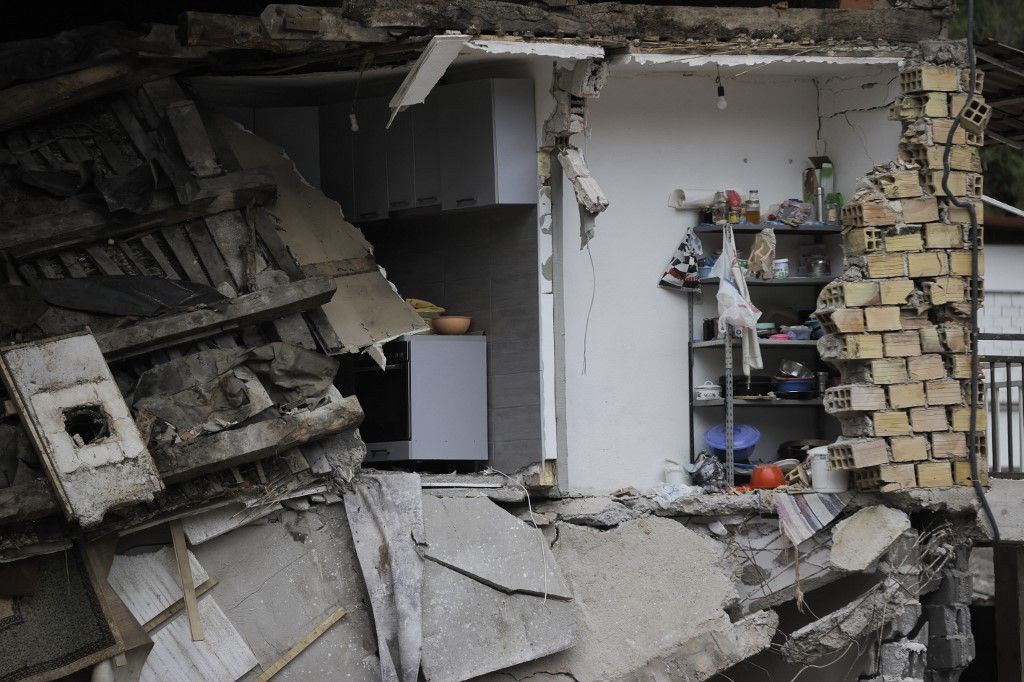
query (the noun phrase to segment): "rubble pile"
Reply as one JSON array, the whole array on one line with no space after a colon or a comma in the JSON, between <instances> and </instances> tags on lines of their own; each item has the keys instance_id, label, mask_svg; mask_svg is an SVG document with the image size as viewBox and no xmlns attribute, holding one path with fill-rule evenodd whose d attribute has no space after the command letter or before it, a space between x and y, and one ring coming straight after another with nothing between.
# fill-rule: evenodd
<instances>
[{"instance_id":1,"label":"rubble pile","mask_svg":"<svg viewBox=\"0 0 1024 682\"><path fill-rule=\"evenodd\" d=\"M980 74L970 94L966 68L921 64L900 72L901 94L892 106L891 117L904 123L898 160L873 168L841 213L846 257L844 276L822 289L815 314L828 334L819 341L821 357L839 367L843 384L825 391L824 409L840 421L843 436L829 448L830 467L850 470L858 490L886 492L906 488L973 484L967 444L970 422L972 241L981 247L982 226L975 235L967 209L955 204L972 201L981 222L982 173L979 153L986 121L991 112L981 96ZM943 155L956 116L970 101L953 134L948 183L949 195L943 187ZM978 411L975 452L985 453L985 413ZM981 483L988 485L985 457L979 461ZM983 254L979 253L979 281L983 270Z\"/></svg>"}]
</instances>

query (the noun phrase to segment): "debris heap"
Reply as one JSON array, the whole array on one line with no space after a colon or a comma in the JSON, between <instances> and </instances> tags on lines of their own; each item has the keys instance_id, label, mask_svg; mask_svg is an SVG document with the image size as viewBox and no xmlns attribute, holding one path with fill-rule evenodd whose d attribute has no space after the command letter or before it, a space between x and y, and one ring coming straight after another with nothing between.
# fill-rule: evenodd
<instances>
[{"instance_id":1,"label":"debris heap","mask_svg":"<svg viewBox=\"0 0 1024 682\"><path fill-rule=\"evenodd\" d=\"M921 64L900 73L901 94L892 105L891 117L904 123L898 160L873 168L841 213L846 257L844 275L821 291L815 315L828 334L819 341L820 356L840 368L843 384L825 391L824 408L841 422L842 438L828 448L831 468L852 470L856 489L889 491L901 488L972 485L967 439L970 428L971 355L970 308L972 272L971 242L982 244L982 173L979 151L990 109L981 96L981 73L971 94L967 68ZM979 410L975 452L985 453L985 413ZM953 129L947 194L942 182L945 145ZM967 209L954 204L973 201L980 226L975 235ZM986 464L981 456L979 475L987 485ZM953 120L970 101L955 129ZM983 273L983 259L979 253L978 277Z\"/></svg>"}]
</instances>

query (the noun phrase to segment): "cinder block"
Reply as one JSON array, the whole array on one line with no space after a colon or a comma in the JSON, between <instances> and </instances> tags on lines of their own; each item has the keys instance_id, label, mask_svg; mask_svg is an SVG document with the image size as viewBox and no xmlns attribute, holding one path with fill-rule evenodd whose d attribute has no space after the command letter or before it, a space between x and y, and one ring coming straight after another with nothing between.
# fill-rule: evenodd
<instances>
[{"instance_id":1,"label":"cinder block","mask_svg":"<svg viewBox=\"0 0 1024 682\"><path fill-rule=\"evenodd\" d=\"M928 667L932 669L947 670L966 668L975 656L975 643L972 635L960 635L953 637L929 637L928 650Z\"/></svg>"},{"instance_id":2,"label":"cinder block","mask_svg":"<svg viewBox=\"0 0 1024 682\"><path fill-rule=\"evenodd\" d=\"M840 308L835 310L816 311L814 316L821 324L827 334L865 333L865 323L863 309L857 308Z\"/></svg>"},{"instance_id":3,"label":"cinder block","mask_svg":"<svg viewBox=\"0 0 1024 682\"><path fill-rule=\"evenodd\" d=\"M873 413L872 418L873 432L875 436L891 436L910 435L911 428L907 412L898 410L888 410Z\"/></svg>"},{"instance_id":4,"label":"cinder block","mask_svg":"<svg viewBox=\"0 0 1024 682\"><path fill-rule=\"evenodd\" d=\"M906 303L907 299L914 290L914 283L909 279L886 279L879 282L881 305L902 305ZM908 254L911 256L915 254Z\"/></svg>"},{"instance_id":5,"label":"cinder block","mask_svg":"<svg viewBox=\"0 0 1024 682\"><path fill-rule=\"evenodd\" d=\"M970 462L966 460L953 461L954 485L973 485L974 478L972 474ZM982 486L988 487L989 483L989 472L988 463L983 452L979 452L977 459L977 464L979 471L978 477Z\"/></svg>"},{"instance_id":6,"label":"cinder block","mask_svg":"<svg viewBox=\"0 0 1024 682\"><path fill-rule=\"evenodd\" d=\"M946 409L943 407L920 407L910 409L910 424L914 432L921 433L936 431L945 431L949 429L949 423L947 418Z\"/></svg>"},{"instance_id":7,"label":"cinder block","mask_svg":"<svg viewBox=\"0 0 1024 682\"><path fill-rule=\"evenodd\" d=\"M884 340L884 357L904 357L920 355L922 351L920 336L918 331L910 330L911 331L889 332L882 335Z\"/></svg>"},{"instance_id":8,"label":"cinder block","mask_svg":"<svg viewBox=\"0 0 1024 682\"><path fill-rule=\"evenodd\" d=\"M918 253L911 253L907 254L908 262L908 273L911 278L930 277L949 274L949 263L947 253L943 251L932 250Z\"/></svg>"},{"instance_id":9,"label":"cinder block","mask_svg":"<svg viewBox=\"0 0 1024 682\"><path fill-rule=\"evenodd\" d=\"M978 135L983 134L986 126L992 115L992 110L991 106L984 102L981 97L975 96L968 103L966 107L959 115L960 121L966 132Z\"/></svg>"},{"instance_id":10,"label":"cinder block","mask_svg":"<svg viewBox=\"0 0 1024 682\"><path fill-rule=\"evenodd\" d=\"M942 577L937 590L927 598L927 604L958 605L971 605L973 598L973 582L970 570L951 568L947 566L942 572Z\"/></svg>"},{"instance_id":11,"label":"cinder block","mask_svg":"<svg viewBox=\"0 0 1024 682\"><path fill-rule=\"evenodd\" d=\"M920 487L951 487L953 483L951 463L947 462L928 461L917 463L917 482Z\"/></svg>"},{"instance_id":12,"label":"cinder block","mask_svg":"<svg viewBox=\"0 0 1024 682\"><path fill-rule=\"evenodd\" d=\"M876 307L868 307L864 309L864 315L867 331L872 332L902 330L900 315L900 309L895 306L880 306Z\"/></svg>"},{"instance_id":13,"label":"cinder block","mask_svg":"<svg viewBox=\"0 0 1024 682\"><path fill-rule=\"evenodd\" d=\"M887 387L889 398L889 406L894 409L903 409L913 407L920 407L926 405L925 391L923 381L903 384L894 384Z\"/></svg>"},{"instance_id":14,"label":"cinder block","mask_svg":"<svg viewBox=\"0 0 1024 682\"><path fill-rule=\"evenodd\" d=\"M919 381L944 378L946 376L945 371L945 366L941 355L935 354L929 354L907 358L908 376L914 381Z\"/></svg>"},{"instance_id":15,"label":"cinder block","mask_svg":"<svg viewBox=\"0 0 1024 682\"><path fill-rule=\"evenodd\" d=\"M927 437L922 436L907 436L903 437L895 437L888 439L893 462L911 462L927 460L929 456L929 450Z\"/></svg>"},{"instance_id":16,"label":"cinder block","mask_svg":"<svg viewBox=\"0 0 1024 682\"><path fill-rule=\"evenodd\" d=\"M924 225L925 244L927 249L939 249L946 250L963 248L964 244L962 227L958 224L951 224L934 222Z\"/></svg>"},{"instance_id":17,"label":"cinder block","mask_svg":"<svg viewBox=\"0 0 1024 682\"><path fill-rule=\"evenodd\" d=\"M905 254L901 253L896 253L892 254L869 254L864 257L869 278L876 279L891 277L907 277L907 267Z\"/></svg>"},{"instance_id":18,"label":"cinder block","mask_svg":"<svg viewBox=\"0 0 1024 682\"><path fill-rule=\"evenodd\" d=\"M966 438L964 433L960 432L935 432L930 434L932 458L941 459L961 459L967 456Z\"/></svg>"},{"instance_id":19,"label":"cinder block","mask_svg":"<svg viewBox=\"0 0 1024 682\"><path fill-rule=\"evenodd\" d=\"M969 604L953 603L949 604L932 604L924 605L924 612L928 620L929 638L943 638L971 633L971 621Z\"/></svg>"},{"instance_id":20,"label":"cinder block","mask_svg":"<svg viewBox=\"0 0 1024 682\"><path fill-rule=\"evenodd\" d=\"M916 487L916 470L914 464L885 464L875 467L869 467L853 470L854 486L857 490L887 492Z\"/></svg>"},{"instance_id":21,"label":"cinder block","mask_svg":"<svg viewBox=\"0 0 1024 682\"><path fill-rule=\"evenodd\" d=\"M953 118L932 118L930 122L930 143L936 145L945 145L949 137L949 132L952 125ZM967 137L966 132L962 126L958 125L954 132L953 145L967 144ZM951 108L951 112L955 113L960 110Z\"/></svg>"},{"instance_id":22,"label":"cinder block","mask_svg":"<svg viewBox=\"0 0 1024 682\"><path fill-rule=\"evenodd\" d=\"M818 311L841 308L854 308L880 304L879 282L869 281L858 281L856 282L834 282L823 288L818 297Z\"/></svg>"},{"instance_id":23,"label":"cinder block","mask_svg":"<svg viewBox=\"0 0 1024 682\"><path fill-rule=\"evenodd\" d=\"M970 277L973 273L972 262L972 255L970 250L956 250L949 253L949 272L953 275L966 277ZM980 277L984 275L984 251L978 253L978 274Z\"/></svg>"},{"instance_id":24,"label":"cinder block","mask_svg":"<svg viewBox=\"0 0 1024 682\"><path fill-rule=\"evenodd\" d=\"M884 357L882 340L882 336L878 334L851 334L844 337L846 348L846 359L874 359Z\"/></svg>"},{"instance_id":25,"label":"cinder block","mask_svg":"<svg viewBox=\"0 0 1024 682\"><path fill-rule=\"evenodd\" d=\"M951 427L954 431L967 432L970 430L970 406L957 406L950 409L950 419ZM987 412L980 404L977 411L977 417L976 432L986 433L988 423Z\"/></svg>"},{"instance_id":26,"label":"cinder block","mask_svg":"<svg viewBox=\"0 0 1024 682\"><path fill-rule=\"evenodd\" d=\"M932 406L941 405L957 405L963 402L962 385L960 381L955 379L933 379L925 382L925 388L927 397L928 405Z\"/></svg>"},{"instance_id":27,"label":"cinder block","mask_svg":"<svg viewBox=\"0 0 1024 682\"><path fill-rule=\"evenodd\" d=\"M869 372L872 382L876 384L883 385L898 383L904 383L908 381L907 361L902 358L885 358L871 361Z\"/></svg>"},{"instance_id":28,"label":"cinder block","mask_svg":"<svg viewBox=\"0 0 1024 682\"><path fill-rule=\"evenodd\" d=\"M966 298L965 286L966 282L963 278L957 277L946 276L937 278L933 281L929 282L924 282L922 286L932 305L939 305L950 303L963 302Z\"/></svg>"},{"instance_id":29,"label":"cinder block","mask_svg":"<svg viewBox=\"0 0 1024 682\"><path fill-rule=\"evenodd\" d=\"M951 195L957 197L963 197L972 196L971 191L973 187L968 173L964 171L951 171L948 178L948 184ZM928 193L936 197L943 197L947 196L943 182L943 171L937 170L921 171L922 184Z\"/></svg>"},{"instance_id":30,"label":"cinder block","mask_svg":"<svg viewBox=\"0 0 1024 682\"><path fill-rule=\"evenodd\" d=\"M956 354L947 356L946 361L946 365L949 376L962 380L968 380L971 378L972 364L970 354Z\"/></svg>"},{"instance_id":31,"label":"cinder block","mask_svg":"<svg viewBox=\"0 0 1024 682\"><path fill-rule=\"evenodd\" d=\"M957 92L960 88L960 74L957 68L949 66L940 66L924 64L901 72L900 77L901 92L905 94L933 91Z\"/></svg>"},{"instance_id":32,"label":"cinder block","mask_svg":"<svg viewBox=\"0 0 1024 682\"><path fill-rule=\"evenodd\" d=\"M862 228L850 228L845 230L843 236L848 255L861 255L868 253L876 252L882 249L882 237L879 227L864 227Z\"/></svg>"},{"instance_id":33,"label":"cinder block","mask_svg":"<svg viewBox=\"0 0 1024 682\"><path fill-rule=\"evenodd\" d=\"M887 406L884 387L867 384L854 384L827 388L823 395L823 403L825 411L831 414L847 412L884 410Z\"/></svg>"},{"instance_id":34,"label":"cinder block","mask_svg":"<svg viewBox=\"0 0 1024 682\"><path fill-rule=\"evenodd\" d=\"M897 213L882 201L853 201L843 206L842 213L842 223L844 227L854 228L859 227L892 225L896 224L898 217Z\"/></svg>"},{"instance_id":35,"label":"cinder block","mask_svg":"<svg viewBox=\"0 0 1024 682\"><path fill-rule=\"evenodd\" d=\"M933 325L926 313L920 313L911 308L902 308L900 314L902 327L906 330L913 329L919 329Z\"/></svg>"},{"instance_id":36,"label":"cinder block","mask_svg":"<svg viewBox=\"0 0 1024 682\"><path fill-rule=\"evenodd\" d=\"M918 197L922 193L917 170L895 170L878 176L877 180L887 199L896 199Z\"/></svg>"},{"instance_id":37,"label":"cinder block","mask_svg":"<svg viewBox=\"0 0 1024 682\"><path fill-rule=\"evenodd\" d=\"M828 446L829 464L831 469L856 469L888 463L889 456L885 440L880 438L863 438L858 439L839 441Z\"/></svg>"},{"instance_id":38,"label":"cinder block","mask_svg":"<svg viewBox=\"0 0 1024 682\"><path fill-rule=\"evenodd\" d=\"M901 210L903 222L910 224L920 224L939 221L939 216L937 199L933 196L905 199L900 201Z\"/></svg>"}]
</instances>

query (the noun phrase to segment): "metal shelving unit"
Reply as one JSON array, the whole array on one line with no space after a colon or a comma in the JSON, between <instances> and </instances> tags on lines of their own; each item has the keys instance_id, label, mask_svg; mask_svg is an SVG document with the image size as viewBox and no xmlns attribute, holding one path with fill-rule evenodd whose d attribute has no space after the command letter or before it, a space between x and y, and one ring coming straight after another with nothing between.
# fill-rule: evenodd
<instances>
[{"instance_id":1,"label":"metal shelving unit","mask_svg":"<svg viewBox=\"0 0 1024 682\"><path fill-rule=\"evenodd\" d=\"M710 407L722 407L727 415L731 413L727 401L731 400L731 408L796 408L815 409L819 434L824 428L822 403L821 399L797 400L776 399L772 400L735 398L727 393L721 400L695 401L691 393L689 415L691 456L695 453L694 410ZM796 228L780 222L766 222L755 224L741 224L732 226L734 234L755 234L768 227L774 228L776 237L789 236L813 236L816 242L821 242L827 236L837 236L841 234L841 225L834 223L806 223ZM691 302L689 320L689 385L693 387L694 350L722 348L727 356L724 363L727 368L731 366L731 344L727 344L723 338L695 342L694 307ZM791 277L778 280L746 280L749 287L812 287L817 290L832 281L835 277ZM817 341L813 340L791 340L787 341L763 339L758 342L762 349L788 349L804 352L813 348L816 356ZM702 224L693 229L696 234L722 234L722 225ZM716 286L720 283L718 278L702 278L701 285ZM732 370L726 369L727 374Z\"/></svg>"}]
</instances>

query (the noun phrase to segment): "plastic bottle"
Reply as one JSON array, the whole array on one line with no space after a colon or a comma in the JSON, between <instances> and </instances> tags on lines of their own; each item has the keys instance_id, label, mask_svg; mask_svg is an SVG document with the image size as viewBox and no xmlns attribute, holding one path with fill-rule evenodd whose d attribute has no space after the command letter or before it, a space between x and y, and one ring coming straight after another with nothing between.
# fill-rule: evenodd
<instances>
[{"instance_id":1,"label":"plastic bottle","mask_svg":"<svg viewBox=\"0 0 1024 682\"><path fill-rule=\"evenodd\" d=\"M748 198L744 205L746 221L753 224L759 224L761 221L761 214L758 190L753 189L749 191Z\"/></svg>"}]
</instances>

